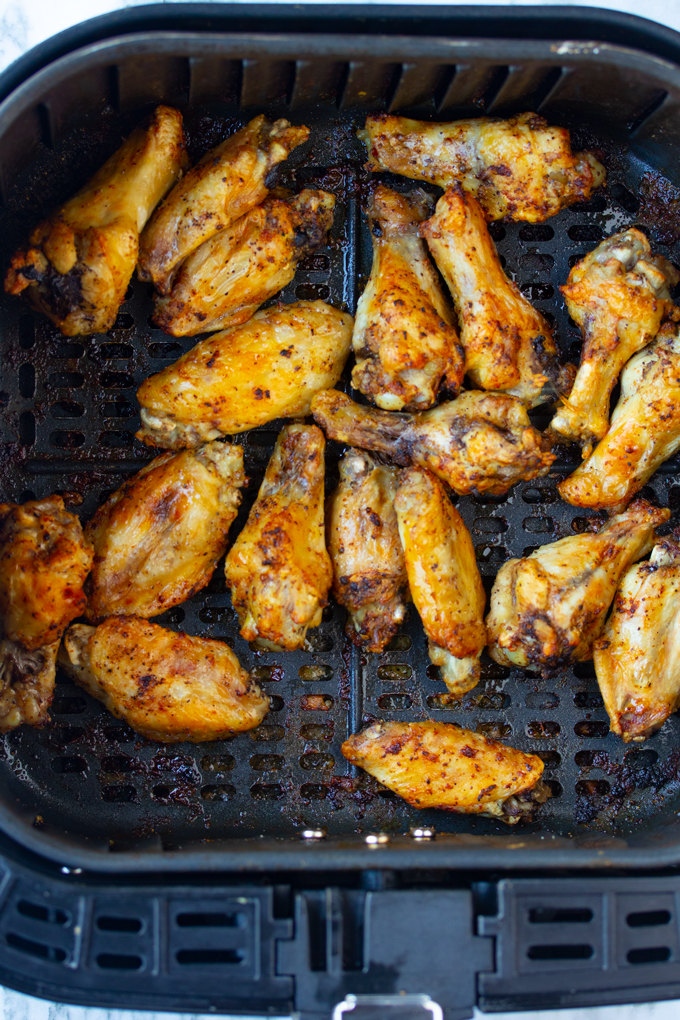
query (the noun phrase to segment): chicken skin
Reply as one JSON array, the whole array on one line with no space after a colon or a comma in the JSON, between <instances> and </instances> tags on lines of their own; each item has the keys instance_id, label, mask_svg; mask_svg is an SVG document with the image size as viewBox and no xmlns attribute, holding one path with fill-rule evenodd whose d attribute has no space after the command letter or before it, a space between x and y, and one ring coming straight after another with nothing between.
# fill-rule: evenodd
<instances>
[{"instance_id":1,"label":"chicken skin","mask_svg":"<svg viewBox=\"0 0 680 1020\"><path fill-rule=\"evenodd\" d=\"M387 170L414 179L428 181L446 189L459 182L477 198L489 221L504 217L532 222L542 222L575 202L589 197L593 189L604 183L606 171L591 153L572 154L568 130L549 126L543 118L534 113L525 113L508 119L479 118L448 123L431 123L383 114L368 116L364 130L358 133L369 152L368 170Z\"/></svg>"},{"instance_id":2,"label":"chicken skin","mask_svg":"<svg viewBox=\"0 0 680 1020\"><path fill-rule=\"evenodd\" d=\"M547 474L554 459L547 440L530 424L526 408L518 399L501 394L490 394L477 391L465 391L455 400L413 415L387 412L361 406L339 391L329 390L317 394L312 401L312 414L330 438L362 448L386 454L398 465L416 464L426 468L445 481L459 494L479 493L504 494L514 483Z\"/></svg>"},{"instance_id":3,"label":"chicken skin","mask_svg":"<svg viewBox=\"0 0 680 1020\"><path fill-rule=\"evenodd\" d=\"M307 140L310 131L305 127L292 127L287 120L268 121L264 115L259 115L243 128L208 152L172 191L151 219L140 241L139 278L152 282L160 294L167 294L171 287L175 271L185 258L218 232L227 228L264 200L268 193L266 179L271 170L286 158L294 148Z\"/></svg>"},{"instance_id":4,"label":"chicken skin","mask_svg":"<svg viewBox=\"0 0 680 1020\"><path fill-rule=\"evenodd\" d=\"M429 720L422 722L375 722L343 743L342 754L353 764L362 768L413 806L420 809L435 808L459 813L486 815L514 826L523 816L530 815L551 796L551 791L541 778L545 765L537 755L527 754L455 725Z\"/></svg>"},{"instance_id":5,"label":"chicken skin","mask_svg":"<svg viewBox=\"0 0 680 1020\"><path fill-rule=\"evenodd\" d=\"M29 238L30 247L15 253L5 279L5 290L11 294L22 294L35 309L44 314L67 336L105 332L113 326L138 258L139 236L155 207L188 168L180 112L159 105L147 126L139 126L82 190L34 229Z\"/></svg>"},{"instance_id":6,"label":"chicken skin","mask_svg":"<svg viewBox=\"0 0 680 1020\"><path fill-rule=\"evenodd\" d=\"M324 461L325 441L320 429L294 423L285 427L280 433L256 501L251 510L246 524L228 554L225 565L225 576L241 626L240 633L247 641L257 641L260 647L276 650L303 648L307 630L320 624L333 578L332 564L326 548L324 532Z\"/></svg>"},{"instance_id":7,"label":"chicken skin","mask_svg":"<svg viewBox=\"0 0 680 1020\"><path fill-rule=\"evenodd\" d=\"M624 742L643 741L662 726L666 719L680 707L680 544L665 538L654 547L649 561L632 566L622 577L611 614L601 637L595 644L593 657L599 685L611 723L611 730L623 738Z\"/></svg>"},{"instance_id":8,"label":"chicken skin","mask_svg":"<svg viewBox=\"0 0 680 1020\"><path fill-rule=\"evenodd\" d=\"M670 290L680 278L676 269L664 257L652 255L648 239L638 230L633 228L611 236L572 268L566 285L561 288L570 315L582 330L584 339L580 363L573 388L553 419L550 428L559 437L583 444L585 458L590 454L594 442L603 438L609 426L609 403L611 392L625 363L654 339L664 318L672 314Z\"/></svg>"},{"instance_id":9,"label":"chicken skin","mask_svg":"<svg viewBox=\"0 0 680 1020\"><path fill-rule=\"evenodd\" d=\"M449 288L459 316L461 341L465 351L465 370L476 387L487 390L504 391L532 407L569 391L576 371L573 365L563 367L560 363L551 328L545 318L524 298L515 284L506 276L488 230L483 210L475 198L456 185L437 202L435 215L421 226L421 231Z\"/></svg>"},{"instance_id":10,"label":"chicken skin","mask_svg":"<svg viewBox=\"0 0 680 1020\"><path fill-rule=\"evenodd\" d=\"M460 697L476 685L480 676L479 657L486 644L486 630L484 624L485 593L477 564L472 539L460 515L449 499L442 483L426 470L418 467L402 470L394 503L405 557L409 588L429 641L429 654L432 662L441 667L442 677L450 693Z\"/></svg>"},{"instance_id":11,"label":"chicken skin","mask_svg":"<svg viewBox=\"0 0 680 1020\"><path fill-rule=\"evenodd\" d=\"M322 245L332 224L335 196L323 191L306 190L287 200L270 196L230 226L202 244L185 260L176 275L168 296L156 296L153 321L166 332L175 336L193 335L239 325L247 321L263 303L282 289L293 279L298 262Z\"/></svg>"},{"instance_id":12,"label":"chicken skin","mask_svg":"<svg viewBox=\"0 0 680 1020\"><path fill-rule=\"evenodd\" d=\"M94 546L95 558L88 586L89 599L87 616L95 622L114 615L152 617L188 599L208 584L220 557L226 552L228 532L241 500L240 488L245 484L242 447L215 441L195 450L164 454L156 458L109 498L86 527L85 534Z\"/></svg>"},{"instance_id":13,"label":"chicken skin","mask_svg":"<svg viewBox=\"0 0 680 1020\"><path fill-rule=\"evenodd\" d=\"M593 653L593 643L600 636L607 612L614 598L619 579L627 568L649 552L654 542L654 528L669 519L670 510L655 508L639 497L622 513L611 518L598 532L572 536L542 546L525 558L507 560L497 575L491 594L491 610L486 620L491 658L502 665L531 669L549 676L575 662L590 659Z\"/></svg>"},{"instance_id":14,"label":"chicken skin","mask_svg":"<svg viewBox=\"0 0 680 1020\"><path fill-rule=\"evenodd\" d=\"M241 666L231 649L223 642L177 633L137 617L111 617L95 628L76 623L67 631L58 661L78 684L99 701L117 718L123 719L138 733L148 739L164 742L200 742L225 739L232 734L252 729L262 721L269 709L269 699Z\"/></svg>"},{"instance_id":15,"label":"chicken skin","mask_svg":"<svg viewBox=\"0 0 680 1020\"><path fill-rule=\"evenodd\" d=\"M408 198L380 185L372 197L368 211L373 247L373 262L370 278L358 302L353 339L357 363L352 374L352 385L384 410L424 410L434 405L441 382L456 395L460 390L464 372L464 357L453 322L453 316L419 234L419 226L431 210L429 198L421 190Z\"/></svg>"},{"instance_id":16,"label":"chicken skin","mask_svg":"<svg viewBox=\"0 0 680 1020\"><path fill-rule=\"evenodd\" d=\"M394 502L397 485L397 468L377 464L367 453L350 449L339 463L340 483L328 502L327 513L327 543L333 566L333 594L337 602L348 609L346 633L355 644L371 652L382 652L405 618L408 586L404 556L400 540Z\"/></svg>"},{"instance_id":17,"label":"chicken skin","mask_svg":"<svg viewBox=\"0 0 680 1020\"><path fill-rule=\"evenodd\" d=\"M259 311L244 325L220 332L198 343L175 363L142 383L137 395L141 408L142 429L136 435L149 445L171 449L191 447L222 436L245 431L281 417L304 417L309 414L314 394L333 385L339 380L351 346L352 317L320 301L302 301L297 303Z\"/></svg>"}]
</instances>

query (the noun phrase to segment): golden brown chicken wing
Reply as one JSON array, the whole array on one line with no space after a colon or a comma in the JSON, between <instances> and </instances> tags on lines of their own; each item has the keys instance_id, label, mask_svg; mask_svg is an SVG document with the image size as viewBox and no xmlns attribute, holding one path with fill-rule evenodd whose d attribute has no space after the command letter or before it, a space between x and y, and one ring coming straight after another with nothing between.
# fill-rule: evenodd
<instances>
[{"instance_id":1,"label":"golden brown chicken wing","mask_svg":"<svg viewBox=\"0 0 680 1020\"><path fill-rule=\"evenodd\" d=\"M431 123L383 114L368 116L364 130L358 133L369 151L368 170L388 170L418 180L429 181L446 189L459 182L478 199L489 221L507 216L513 219L541 222L577 201L588 198L593 190L605 182L605 170L589 152L572 154L568 130L550 126L536 113L525 113L508 119L479 118L448 123Z\"/></svg>"},{"instance_id":2,"label":"golden brown chicken wing","mask_svg":"<svg viewBox=\"0 0 680 1020\"><path fill-rule=\"evenodd\" d=\"M247 321L263 303L283 288L293 279L298 262L322 245L332 224L335 196L323 191L306 190L287 200L271 196L227 228L199 246L180 266L168 296L156 296L154 322L168 333L177 336L191 335L236 326Z\"/></svg>"},{"instance_id":3,"label":"golden brown chicken wing","mask_svg":"<svg viewBox=\"0 0 680 1020\"><path fill-rule=\"evenodd\" d=\"M34 229L29 238L31 247L15 253L5 279L5 290L12 294L23 294L32 306L49 317L65 336L104 332L112 327L124 297L138 257L139 235L156 205L177 181L188 166L180 112L159 105L147 126L140 126L79 193Z\"/></svg>"},{"instance_id":4,"label":"golden brown chicken wing","mask_svg":"<svg viewBox=\"0 0 680 1020\"><path fill-rule=\"evenodd\" d=\"M56 663L60 639L34 650L29 650L19 643L5 638L0 640L0 733L7 733L23 723L34 726L43 726L49 721L48 710L52 701L56 676Z\"/></svg>"},{"instance_id":5,"label":"golden brown chicken wing","mask_svg":"<svg viewBox=\"0 0 680 1020\"><path fill-rule=\"evenodd\" d=\"M158 456L109 498L86 527L85 535L93 544L96 555L88 588L88 617L95 621L114 615L154 616L188 599L208 583L219 560L226 550L228 532L241 500L240 488L245 484L242 447L216 441L194 450Z\"/></svg>"},{"instance_id":6,"label":"golden brown chicken wing","mask_svg":"<svg viewBox=\"0 0 680 1020\"><path fill-rule=\"evenodd\" d=\"M487 227L483 211L477 200L458 185L448 191L437 203L435 215L421 226L421 231L450 290L459 316L461 341L465 351L465 370L476 387L487 390L505 391L532 407L569 391L576 371L573 365L561 366L549 323L522 295L517 287L505 274Z\"/></svg>"},{"instance_id":7,"label":"golden brown chicken wing","mask_svg":"<svg viewBox=\"0 0 680 1020\"><path fill-rule=\"evenodd\" d=\"M486 620L491 658L503 665L530 668L548 676L575 661L583 661L592 657L593 644L602 631L606 614L614 598L619 578L630 565L648 553L654 543L654 528L669 519L670 510L656 508L639 498L623 513L613 517L595 534L588 533L569 537L542 546L525 558L508 560L500 569L491 592L491 610Z\"/></svg>"},{"instance_id":8,"label":"golden brown chicken wing","mask_svg":"<svg viewBox=\"0 0 680 1020\"><path fill-rule=\"evenodd\" d=\"M270 171L287 157L294 148L307 140L310 131L305 127L292 127L287 120L268 121L264 115L259 115L243 128L208 152L174 189L153 216L140 240L139 278L152 282L161 294L166 294L172 285L173 275L183 260L217 232L225 229L264 200L268 192L265 182Z\"/></svg>"},{"instance_id":9,"label":"golden brown chicken wing","mask_svg":"<svg viewBox=\"0 0 680 1020\"><path fill-rule=\"evenodd\" d=\"M442 380L456 395L460 389L464 372L464 357L453 322L453 316L419 234L419 225L431 211L430 199L421 190L408 198L379 185L372 197L368 212L373 244L373 262L370 278L358 302L353 339L357 363L352 374L352 385L385 410L423 410L433 405Z\"/></svg>"},{"instance_id":10,"label":"golden brown chicken wing","mask_svg":"<svg viewBox=\"0 0 680 1020\"><path fill-rule=\"evenodd\" d=\"M441 482L423 468L410 468L400 473L395 505L411 595L421 618L429 643L429 654L432 662L441 667L442 678L451 694L462 695L476 685L480 676L479 657L487 642L484 623L485 593L477 565L472 539L459 513L451 503Z\"/></svg>"},{"instance_id":11,"label":"golden brown chicken wing","mask_svg":"<svg viewBox=\"0 0 680 1020\"><path fill-rule=\"evenodd\" d=\"M339 379L350 349L353 318L320 301L304 301L257 312L246 324L216 334L200 342L171 366L145 380L138 390L142 427L137 436L149 445L178 449L194 446L221 436L241 432L281 417L304 417L310 413L311 401L316 392L334 385Z\"/></svg>"},{"instance_id":12,"label":"golden brown chicken wing","mask_svg":"<svg viewBox=\"0 0 680 1020\"><path fill-rule=\"evenodd\" d=\"M268 711L269 701L226 644L165 629L154 623L134 617L111 617L95 628L76 623L67 631L58 661L79 685L104 704L113 715L124 720L137 732L148 739L166 742L200 742L224 739L232 734L252 729L260 723Z\"/></svg>"},{"instance_id":13,"label":"golden brown chicken wing","mask_svg":"<svg viewBox=\"0 0 680 1020\"><path fill-rule=\"evenodd\" d=\"M346 632L353 642L371 652L382 652L405 618L408 586L404 556L399 536L394 500L397 484L397 468L377 464L367 453L350 449L339 463L340 483L328 502L327 523L327 543L334 570L333 593L336 601L348 609Z\"/></svg>"},{"instance_id":14,"label":"golden brown chicken wing","mask_svg":"<svg viewBox=\"0 0 680 1020\"><path fill-rule=\"evenodd\" d=\"M294 423L285 427L280 433L256 501L251 510L246 524L228 554L225 565L225 576L241 626L240 634L248 641L257 641L263 648L290 650L303 647L307 628L319 626L333 576L331 562L326 549L324 533L324 459L325 441L320 429Z\"/></svg>"},{"instance_id":15,"label":"golden brown chicken wing","mask_svg":"<svg viewBox=\"0 0 680 1020\"><path fill-rule=\"evenodd\" d=\"M527 480L547 473L554 459L547 440L530 425L526 408L519 400L505 395L470 391L462 393L457 399L414 415L386 412L358 405L340 391L328 390L317 393L312 402L312 414L330 438L362 448L386 454L396 463L402 465L417 464L428 469L445 481L458 493L485 492L501 495L519 480Z\"/></svg>"},{"instance_id":16,"label":"golden brown chicken wing","mask_svg":"<svg viewBox=\"0 0 680 1020\"><path fill-rule=\"evenodd\" d=\"M343 743L341 752L351 763L361 767L416 808L437 808L458 813L486 815L514 826L523 816L529 815L551 796L550 788L541 780L544 764L537 755L527 754L454 725L431 720L422 722L376 722Z\"/></svg>"},{"instance_id":17,"label":"golden brown chicken wing","mask_svg":"<svg viewBox=\"0 0 680 1020\"><path fill-rule=\"evenodd\" d=\"M590 454L593 442L602 439L609 425L609 401L612 390L625 363L654 339L664 318L671 314L672 306L669 289L679 281L680 274L664 257L652 255L646 236L634 228L611 236L572 268L566 286L561 287L570 314L583 331L584 339L579 369L569 397L564 399L550 426L556 435L584 444L584 457Z\"/></svg>"}]
</instances>

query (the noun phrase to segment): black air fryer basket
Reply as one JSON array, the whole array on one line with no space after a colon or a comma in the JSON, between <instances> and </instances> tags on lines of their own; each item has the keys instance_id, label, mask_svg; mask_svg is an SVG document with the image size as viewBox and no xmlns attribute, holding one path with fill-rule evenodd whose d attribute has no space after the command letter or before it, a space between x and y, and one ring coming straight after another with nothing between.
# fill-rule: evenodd
<instances>
[{"instance_id":1,"label":"black air fryer basket","mask_svg":"<svg viewBox=\"0 0 680 1020\"><path fill-rule=\"evenodd\" d=\"M240 637L220 566L207 589L157 622L227 641L271 697L271 711L258 730L213 744L163 746L141 739L60 674L48 728L14 730L0 744L0 982L35 994L89 1004L313 1017L402 1018L471 1016L475 1004L486 1011L669 998L680 993L680 721L674 717L642 747L628 748L610 733L591 662L548 681L484 660L482 682L452 709L431 666L415 612L383 655L362 654L344 638L344 611L331 604L304 653L255 653ZM275 174L280 185L324 187L339 198L329 245L302 263L283 300L320 298L351 311L370 269L371 245L361 210L369 182L356 130L369 112L386 110L429 120L536 111L571 130L574 148L594 148L608 167L607 188L542 224L498 223L491 229L509 275L555 325L557 340L573 360L581 341L558 292L571 267L604 237L634 223L647 233L655 249L680 265L680 36L640 19L583 8L428 8L286 7L181 4L133 8L81 25L29 53L0 78L1 266L39 218L81 186L135 125L160 101L182 109L193 159L259 112L309 125L312 135ZM134 281L110 333L69 339L17 300L1 296L0 498L19 502L58 492L87 520L111 491L149 460L150 452L137 441L136 387L196 342L168 337L152 325L149 288ZM511 829L490 820L414 810L344 760L339 745L368 718L449 720L541 755L553 796L530 823ZM473 535L486 588L505 559L590 526L584 512L560 502L555 484L576 465L564 459L544 478L515 486L506 497L460 497L457 505ZM234 531L243 523L276 439L278 422L242 435L250 489ZM651 481L645 494L672 509L671 526L680 523L680 458L672 458ZM328 443L328 486L335 486L340 446ZM413 182L383 175L392 186L409 191ZM531 413L539 428L549 420L541 410Z\"/></svg>"}]
</instances>

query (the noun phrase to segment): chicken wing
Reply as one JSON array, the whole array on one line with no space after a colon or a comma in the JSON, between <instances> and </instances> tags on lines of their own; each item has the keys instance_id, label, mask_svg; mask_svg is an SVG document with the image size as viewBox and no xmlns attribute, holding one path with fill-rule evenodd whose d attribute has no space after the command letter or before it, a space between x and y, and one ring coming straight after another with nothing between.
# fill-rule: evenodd
<instances>
[{"instance_id":1,"label":"chicken wing","mask_svg":"<svg viewBox=\"0 0 680 1020\"><path fill-rule=\"evenodd\" d=\"M422 722L375 722L343 743L341 752L353 764L359 766L417 809L437 808L458 813L486 815L512 825L531 813L551 796L550 788L540 779L545 765L537 755L527 754L455 725L429 720Z\"/></svg>"},{"instance_id":2,"label":"chicken wing","mask_svg":"<svg viewBox=\"0 0 680 1020\"><path fill-rule=\"evenodd\" d=\"M154 208L188 167L180 112L159 105L147 126L140 126L80 192L34 229L29 239L30 247L15 253L5 279L5 290L11 294L23 294L30 304L49 318L65 336L104 332L112 327L138 259L139 236Z\"/></svg>"},{"instance_id":3,"label":"chicken wing","mask_svg":"<svg viewBox=\"0 0 680 1020\"><path fill-rule=\"evenodd\" d=\"M322 245L332 224L335 196L323 191L304 190L299 195L286 200L271 196L227 228L199 246L183 263L175 276L171 291L167 296L156 296L153 321L166 332L175 336L191 335L236 326L247 321L263 303L283 288L293 279L298 262Z\"/></svg>"},{"instance_id":4,"label":"chicken wing","mask_svg":"<svg viewBox=\"0 0 680 1020\"><path fill-rule=\"evenodd\" d=\"M417 464L430 470L460 494L479 493L504 494L515 482L546 475L554 459L547 440L530 424L526 408L518 399L501 394L467 391L454 400L414 415L387 412L358 405L340 391L328 390L317 394L312 401L312 414L330 438L362 448L386 454L396 463L402 465Z\"/></svg>"},{"instance_id":5,"label":"chicken wing","mask_svg":"<svg viewBox=\"0 0 680 1020\"><path fill-rule=\"evenodd\" d=\"M264 115L259 115L239 131L208 152L174 189L153 216L142 236L140 246L139 273L141 279L153 282L160 294L167 294L171 287L174 273L183 260L217 232L225 229L264 200L268 193L266 179L271 170L286 158L294 148L308 139L309 129L305 127L292 127L287 120L268 121Z\"/></svg>"},{"instance_id":6,"label":"chicken wing","mask_svg":"<svg viewBox=\"0 0 680 1020\"><path fill-rule=\"evenodd\" d=\"M622 369L630 358L654 339L664 318L672 313L670 290L680 279L680 274L664 257L652 255L646 236L635 228L613 235L571 269L567 284L561 288L570 315L582 329L584 339L579 369L571 392L557 412L550 426L552 432L568 440L582 442L585 457L589 455L594 441L602 439L609 425L609 398Z\"/></svg>"},{"instance_id":7,"label":"chicken wing","mask_svg":"<svg viewBox=\"0 0 680 1020\"><path fill-rule=\"evenodd\" d=\"M259 311L246 324L216 334L198 343L175 363L142 383L137 394L141 409L142 428L136 435L149 445L173 449L195 446L218 437L244 431L281 417L304 417L309 414L313 394L336 384L339 379L351 346L352 317L320 301L302 302Z\"/></svg>"},{"instance_id":8,"label":"chicken wing","mask_svg":"<svg viewBox=\"0 0 680 1020\"><path fill-rule=\"evenodd\" d=\"M542 546L525 558L508 560L500 569L491 592L491 609L486 621L490 656L501 665L529 668L548 676L576 661L583 661L592 657L593 644L602 631L606 614L614 598L619 578L630 565L648 553L654 543L654 528L669 519L670 510L656 508L638 497L624 513L613 517L595 534L588 533L569 537Z\"/></svg>"},{"instance_id":9,"label":"chicken wing","mask_svg":"<svg viewBox=\"0 0 680 1020\"><path fill-rule=\"evenodd\" d=\"M459 182L477 198L489 220L507 217L539 223L577 201L588 198L593 190L605 182L605 170L590 152L572 154L569 133L565 128L550 127L542 117L530 112L507 119L479 118L448 123L431 123L383 114L368 116L364 130L358 133L369 152L368 169L375 171L388 170L414 179L432 182L446 189Z\"/></svg>"},{"instance_id":10,"label":"chicken wing","mask_svg":"<svg viewBox=\"0 0 680 1020\"><path fill-rule=\"evenodd\" d=\"M449 190L437 203L435 215L421 226L421 231L450 290L459 316L461 339L465 352L465 370L476 387L487 390L505 391L532 407L569 391L576 371L573 365L563 367L560 363L551 328L546 320L522 295L517 287L505 274L487 227L483 211L477 200L458 185Z\"/></svg>"},{"instance_id":11,"label":"chicken wing","mask_svg":"<svg viewBox=\"0 0 680 1020\"><path fill-rule=\"evenodd\" d=\"M334 570L333 593L336 601L348 610L346 632L353 642L371 652L382 652L405 618L408 587L403 550L400 542L394 500L397 484L397 468L379 465L366 453L350 449L339 463L340 483L328 502L327 523L327 542Z\"/></svg>"},{"instance_id":12,"label":"chicken wing","mask_svg":"<svg viewBox=\"0 0 680 1020\"><path fill-rule=\"evenodd\" d=\"M303 648L307 628L319 626L333 576L331 561L326 549L324 533L324 459L325 441L320 429L294 423L285 427L280 433L256 501L251 510L246 524L228 554L225 565L225 577L241 624L241 636L271 650Z\"/></svg>"},{"instance_id":13,"label":"chicken wing","mask_svg":"<svg viewBox=\"0 0 680 1020\"><path fill-rule=\"evenodd\" d=\"M410 468L401 472L394 504L398 519L399 533L404 550L409 587L429 641L429 654L432 662L441 667L442 677L451 694L462 695L475 686L480 678L479 657L486 644L484 613L486 597L477 565L472 539L459 513L451 503L441 482L423 468Z\"/></svg>"},{"instance_id":14,"label":"chicken wing","mask_svg":"<svg viewBox=\"0 0 680 1020\"><path fill-rule=\"evenodd\" d=\"M154 616L188 599L208 584L219 559L226 552L228 532L241 500L240 488L245 484L242 447L216 441L194 450L164 454L156 458L109 498L86 527L85 534L94 546L95 556L92 574L88 586L88 617L95 621L114 615Z\"/></svg>"},{"instance_id":15,"label":"chicken wing","mask_svg":"<svg viewBox=\"0 0 680 1020\"><path fill-rule=\"evenodd\" d=\"M370 278L358 302L353 339L357 363L352 374L352 385L385 410L424 410L434 404L442 381L456 394L460 391L464 372L464 357L453 322L453 316L419 234L419 225L431 211L430 201L424 192L417 192L409 199L381 185L375 191L368 210L373 246L373 263Z\"/></svg>"},{"instance_id":16,"label":"chicken wing","mask_svg":"<svg viewBox=\"0 0 680 1020\"><path fill-rule=\"evenodd\" d=\"M622 577L611 614L601 637L594 646L594 662L599 685L611 723L611 730L627 742L644 740L663 725L666 719L680 707L680 544L665 538L654 547L649 561L632 566Z\"/></svg>"},{"instance_id":17,"label":"chicken wing","mask_svg":"<svg viewBox=\"0 0 680 1020\"><path fill-rule=\"evenodd\" d=\"M223 642L177 633L137 617L111 617L95 628L76 623L67 631L58 661L80 686L103 703L114 716L125 721L143 737L163 742L200 742L224 739L232 734L252 729L262 721L269 709L269 699L241 666L232 650Z\"/></svg>"}]
</instances>

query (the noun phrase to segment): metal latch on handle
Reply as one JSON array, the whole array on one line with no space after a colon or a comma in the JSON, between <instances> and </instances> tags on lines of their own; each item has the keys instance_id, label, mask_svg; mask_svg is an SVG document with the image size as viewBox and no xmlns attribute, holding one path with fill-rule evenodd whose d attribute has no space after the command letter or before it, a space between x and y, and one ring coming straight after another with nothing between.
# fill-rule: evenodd
<instances>
[{"instance_id":1,"label":"metal latch on handle","mask_svg":"<svg viewBox=\"0 0 680 1020\"><path fill-rule=\"evenodd\" d=\"M332 1020L443 1020L443 1008L427 995L349 995L335 1006L332 1015Z\"/></svg>"}]
</instances>

